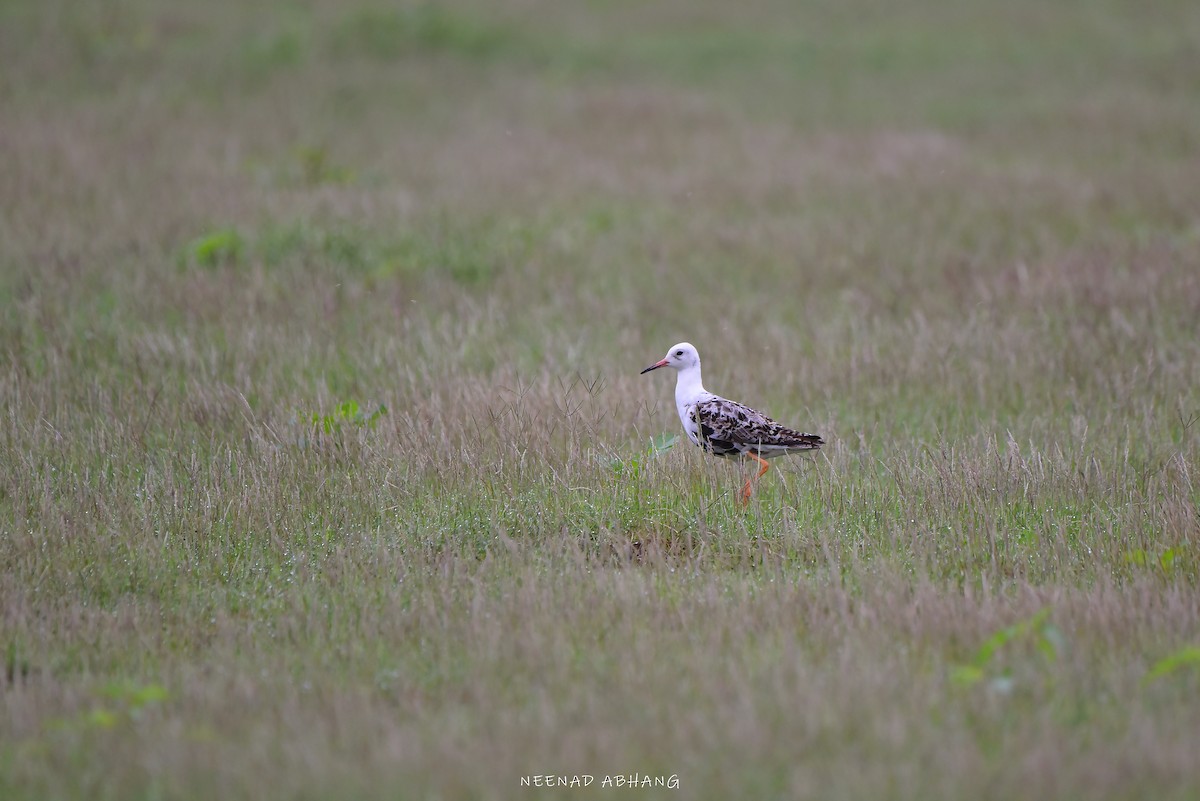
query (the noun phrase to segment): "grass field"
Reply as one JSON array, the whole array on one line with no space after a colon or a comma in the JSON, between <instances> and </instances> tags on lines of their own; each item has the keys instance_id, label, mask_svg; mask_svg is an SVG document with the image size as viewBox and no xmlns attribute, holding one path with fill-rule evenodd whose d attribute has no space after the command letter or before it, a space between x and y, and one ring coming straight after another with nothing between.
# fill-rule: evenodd
<instances>
[{"instance_id":1,"label":"grass field","mask_svg":"<svg viewBox=\"0 0 1200 801\"><path fill-rule=\"evenodd\" d=\"M6 799L494 799L593 796L718 799L1196 799L1200 789L1200 5L1186 0L821 2L462 2L413 5L317 0L281 3L13 0L0 5L0 634L0 796ZM745 510L734 497L747 470L678 443L672 376L637 374L682 338L699 346L709 387L827 439L818 456L777 461ZM589 790L532 786L542 776L593 776ZM679 786L609 789L603 780L633 774Z\"/></svg>"}]
</instances>

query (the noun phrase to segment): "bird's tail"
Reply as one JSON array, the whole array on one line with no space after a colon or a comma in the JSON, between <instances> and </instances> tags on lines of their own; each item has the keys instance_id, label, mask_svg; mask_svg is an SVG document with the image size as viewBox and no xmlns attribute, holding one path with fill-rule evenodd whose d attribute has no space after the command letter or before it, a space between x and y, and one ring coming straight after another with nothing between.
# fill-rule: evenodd
<instances>
[{"instance_id":1,"label":"bird's tail","mask_svg":"<svg viewBox=\"0 0 1200 801\"><path fill-rule=\"evenodd\" d=\"M797 432L792 432L794 435L788 445L800 449L818 449L825 444L823 438L819 435Z\"/></svg>"}]
</instances>

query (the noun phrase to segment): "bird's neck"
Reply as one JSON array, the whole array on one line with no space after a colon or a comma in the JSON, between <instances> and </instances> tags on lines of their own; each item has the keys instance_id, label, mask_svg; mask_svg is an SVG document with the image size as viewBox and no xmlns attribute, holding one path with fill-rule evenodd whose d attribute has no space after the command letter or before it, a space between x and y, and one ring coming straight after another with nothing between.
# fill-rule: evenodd
<instances>
[{"instance_id":1,"label":"bird's neck","mask_svg":"<svg viewBox=\"0 0 1200 801\"><path fill-rule=\"evenodd\" d=\"M700 366L696 365L678 372L675 395L678 406L692 405L707 393L703 386Z\"/></svg>"}]
</instances>

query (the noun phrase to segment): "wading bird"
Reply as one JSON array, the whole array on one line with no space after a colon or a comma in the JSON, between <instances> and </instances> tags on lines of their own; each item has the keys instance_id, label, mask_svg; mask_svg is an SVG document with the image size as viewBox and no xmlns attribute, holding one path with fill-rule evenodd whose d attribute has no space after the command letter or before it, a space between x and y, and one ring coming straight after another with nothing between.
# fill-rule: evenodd
<instances>
[{"instance_id":1,"label":"wading bird","mask_svg":"<svg viewBox=\"0 0 1200 801\"><path fill-rule=\"evenodd\" d=\"M800 432L787 428L759 412L742 404L716 395L706 390L702 383L700 358L695 347L686 341L673 345L664 358L641 371L642 375L665 366L677 370L675 397L677 410L685 432L692 442L712 454L723 457L743 456L760 463L759 473L752 479L748 478L740 494L741 503L747 503L752 493L752 484L770 469L767 459L786 454L819 449L824 443L820 436Z\"/></svg>"}]
</instances>

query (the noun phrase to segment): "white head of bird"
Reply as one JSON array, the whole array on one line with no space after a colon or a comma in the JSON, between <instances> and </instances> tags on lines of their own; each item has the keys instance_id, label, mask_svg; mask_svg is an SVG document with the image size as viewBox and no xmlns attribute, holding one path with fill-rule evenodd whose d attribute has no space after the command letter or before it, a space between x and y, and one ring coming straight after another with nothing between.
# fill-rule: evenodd
<instances>
[{"instance_id":1,"label":"white head of bird","mask_svg":"<svg viewBox=\"0 0 1200 801\"><path fill-rule=\"evenodd\" d=\"M663 367L670 367L680 371L701 366L698 352L692 344L687 342L680 342L670 348L665 357L661 360L640 372L644 373Z\"/></svg>"},{"instance_id":2,"label":"white head of bird","mask_svg":"<svg viewBox=\"0 0 1200 801\"><path fill-rule=\"evenodd\" d=\"M676 401L682 417L684 407L691 405L710 394L703 388L700 358L697 349L690 342L680 342L670 348L664 358L641 371L642 374L663 367L670 367L677 371Z\"/></svg>"}]
</instances>

